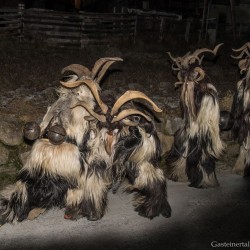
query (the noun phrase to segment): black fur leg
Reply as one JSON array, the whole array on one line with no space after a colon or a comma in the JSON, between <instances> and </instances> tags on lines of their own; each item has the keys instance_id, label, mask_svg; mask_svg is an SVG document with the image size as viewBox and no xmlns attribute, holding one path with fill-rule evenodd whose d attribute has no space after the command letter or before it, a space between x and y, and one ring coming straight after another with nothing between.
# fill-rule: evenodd
<instances>
[{"instance_id":1,"label":"black fur leg","mask_svg":"<svg viewBox=\"0 0 250 250\"><path fill-rule=\"evenodd\" d=\"M94 202L94 201L89 200L86 199L82 202L81 207L81 211L80 213L82 216L87 218L87 220L93 221L100 220L104 215L106 205L106 201L107 200L103 199L101 209L99 210Z\"/></svg>"},{"instance_id":2,"label":"black fur leg","mask_svg":"<svg viewBox=\"0 0 250 250\"><path fill-rule=\"evenodd\" d=\"M190 182L190 187L200 188L215 187L219 185L215 173L215 159L204 152L206 151L201 147L199 145L199 141L197 137L193 137L195 138L189 140L189 150L187 159L186 164L186 171L188 178Z\"/></svg>"},{"instance_id":3,"label":"black fur leg","mask_svg":"<svg viewBox=\"0 0 250 250\"><path fill-rule=\"evenodd\" d=\"M0 219L2 222L11 222L15 219L20 222L28 218L29 213L32 209L37 207L44 208L50 208L54 206L62 207L64 204L64 197L66 193L69 188L74 187L74 184L70 184L64 179L58 176L51 177L45 174L40 174L33 176L26 170L24 170L19 173L18 180L15 185L15 191L12 193L9 201L5 201L5 206L1 205L1 213L2 215Z\"/></svg>"},{"instance_id":4,"label":"black fur leg","mask_svg":"<svg viewBox=\"0 0 250 250\"><path fill-rule=\"evenodd\" d=\"M190 182L190 187L201 188L215 187L219 186L218 180L217 180L215 172L215 160L210 157L203 162L197 164L199 165L193 165L187 168L187 172Z\"/></svg>"},{"instance_id":5,"label":"black fur leg","mask_svg":"<svg viewBox=\"0 0 250 250\"><path fill-rule=\"evenodd\" d=\"M250 177L250 162L248 165L247 163L244 171L244 177Z\"/></svg>"},{"instance_id":6,"label":"black fur leg","mask_svg":"<svg viewBox=\"0 0 250 250\"><path fill-rule=\"evenodd\" d=\"M5 214L4 216L4 212L6 211L8 205L8 201L5 199L0 199L0 226L6 223L7 222L6 219L7 219Z\"/></svg>"},{"instance_id":7,"label":"black fur leg","mask_svg":"<svg viewBox=\"0 0 250 250\"><path fill-rule=\"evenodd\" d=\"M137 203L137 205L135 205L135 211L137 211L140 216L152 219L155 217L160 215L160 213L163 217L167 218L171 217L171 208L167 200L161 197L162 200L160 201L156 201L156 200L149 197L143 197L138 194L135 196L136 200L140 200L141 204Z\"/></svg>"},{"instance_id":8,"label":"black fur leg","mask_svg":"<svg viewBox=\"0 0 250 250\"><path fill-rule=\"evenodd\" d=\"M11 222L15 219L18 221L21 221L27 218L30 208L29 202L27 198L27 190L25 185L26 184L20 181L17 181L15 185L11 191L8 195L8 198L2 198L0 202L0 209L1 219L2 223L6 223ZM7 191L5 190L7 192L8 192L8 188Z\"/></svg>"},{"instance_id":9,"label":"black fur leg","mask_svg":"<svg viewBox=\"0 0 250 250\"><path fill-rule=\"evenodd\" d=\"M173 181L188 181L188 180L185 169L186 165L186 158L185 151L186 151L188 147L188 142L187 144L188 139L187 134L184 128L178 130L175 134L174 138L174 142L171 149L164 157L165 162L164 165L165 165L164 169L164 173L167 178Z\"/></svg>"},{"instance_id":10,"label":"black fur leg","mask_svg":"<svg viewBox=\"0 0 250 250\"><path fill-rule=\"evenodd\" d=\"M150 219L152 219L157 216L161 215L167 218L171 216L171 208L167 200L167 197L165 189L165 184L161 183L155 183L154 185L154 189L150 188L145 188L142 190L138 191L138 192L135 196L134 204L135 208L135 212L136 210L140 216L146 217Z\"/></svg>"},{"instance_id":11,"label":"black fur leg","mask_svg":"<svg viewBox=\"0 0 250 250\"><path fill-rule=\"evenodd\" d=\"M65 179L60 176L55 175L51 176L44 174L39 174L35 176L31 176L28 171L22 171L19 176L22 181L26 183L28 199L31 207L37 207L50 208L54 206L63 207L64 205L64 197L68 189L76 187L76 182L73 181L70 183Z\"/></svg>"},{"instance_id":12,"label":"black fur leg","mask_svg":"<svg viewBox=\"0 0 250 250\"><path fill-rule=\"evenodd\" d=\"M90 164L86 172L86 176L84 186L84 196L81 203L79 207L80 214L85 217L89 220L93 221L101 219L104 215L107 205L107 193L111 186L111 170L108 166L106 162L101 160L102 161L95 161Z\"/></svg>"},{"instance_id":13,"label":"black fur leg","mask_svg":"<svg viewBox=\"0 0 250 250\"><path fill-rule=\"evenodd\" d=\"M143 166L139 166L132 163L127 164L126 171L127 175L126 176L128 180L131 185L125 190L131 193L136 192L133 203L134 206L139 215L151 219L161 214L167 218L171 216L171 208L167 200L167 184L162 171L148 162L144 162ZM150 172L148 171L152 171L151 173L154 178L148 179L144 177ZM143 172L146 171L146 173Z\"/></svg>"}]
</instances>

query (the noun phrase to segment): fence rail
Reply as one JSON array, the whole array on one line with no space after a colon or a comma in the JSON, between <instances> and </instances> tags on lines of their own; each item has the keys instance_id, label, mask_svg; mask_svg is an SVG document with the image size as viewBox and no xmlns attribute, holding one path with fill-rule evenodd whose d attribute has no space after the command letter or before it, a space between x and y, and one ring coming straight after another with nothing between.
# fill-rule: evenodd
<instances>
[{"instance_id":1,"label":"fence rail","mask_svg":"<svg viewBox=\"0 0 250 250\"><path fill-rule=\"evenodd\" d=\"M40 41L49 45L54 46L79 48L83 48L92 45L101 45L114 44L123 41L133 42L141 37L147 40L157 41L168 40L184 40L188 41L193 39L198 40L198 38L194 38L192 34L196 34L200 27L197 27L197 21L191 21L187 19L178 20L174 20L163 15L159 15L119 13L85 13L87 12L74 13L37 9L24 9L24 5L19 5L19 8L13 9L0 9L0 38L16 36L31 41ZM239 36L245 34L250 28L243 24L239 29ZM211 33L216 35L216 31Z\"/></svg>"},{"instance_id":2,"label":"fence rail","mask_svg":"<svg viewBox=\"0 0 250 250\"><path fill-rule=\"evenodd\" d=\"M21 15L18 10L19 9L0 9L0 38L14 36L18 36L20 35L22 31L21 22Z\"/></svg>"},{"instance_id":3,"label":"fence rail","mask_svg":"<svg viewBox=\"0 0 250 250\"><path fill-rule=\"evenodd\" d=\"M83 48L89 45L110 44L124 40L134 41L135 38L136 16L128 14L115 14L83 13L72 13L60 12L37 9L0 9L0 38L7 36L13 36L15 35L31 41L37 41L46 42L48 45L55 46Z\"/></svg>"}]
</instances>

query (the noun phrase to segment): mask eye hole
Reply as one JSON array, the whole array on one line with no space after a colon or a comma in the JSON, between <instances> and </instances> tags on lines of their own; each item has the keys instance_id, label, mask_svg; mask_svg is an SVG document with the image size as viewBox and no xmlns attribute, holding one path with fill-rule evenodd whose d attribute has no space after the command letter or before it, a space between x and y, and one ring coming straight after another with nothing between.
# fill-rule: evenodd
<instances>
[{"instance_id":1,"label":"mask eye hole","mask_svg":"<svg viewBox=\"0 0 250 250\"><path fill-rule=\"evenodd\" d=\"M140 116L134 116L133 119L134 122L138 122L138 124L140 120Z\"/></svg>"}]
</instances>

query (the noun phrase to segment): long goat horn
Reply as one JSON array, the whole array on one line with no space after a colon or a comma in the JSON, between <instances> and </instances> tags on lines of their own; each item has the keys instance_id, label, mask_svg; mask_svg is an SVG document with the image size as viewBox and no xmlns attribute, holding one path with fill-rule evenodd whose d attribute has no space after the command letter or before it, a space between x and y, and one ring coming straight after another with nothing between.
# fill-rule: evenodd
<instances>
[{"instance_id":1,"label":"long goat horn","mask_svg":"<svg viewBox=\"0 0 250 250\"><path fill-rule=\"evenodd\" d=\"M191 54L190 56L183 58L183 60L182 64L187 67L190 63L188 62L192 59L194 59L198 60L199 65L201 65L201 64L203 57L201 58L197 57L202 53L208 52L213 54L216 55L218 50L223 44L224 43L219 43L221 44L216 45L214 49L213 50L205 48L199 49L198 49Z\"/></svg>"},{"instance_id":2,"label":"long goat horn","mask_svg":"<svg viewBox=\"0 0 250 250\"><path fill-rule=\"evenodd\" d=\"M143 116L147 121L151 122L153 120L150 117L142 112L135 109L127 109L122 111L119 114L113 118L111 122L112 123L119 121L127 117L128 116L137 114Z\"/></svg>"},{"instance_id":3,"label":"long goat horn","mask_svg":"<svg viewBox=\"0 0 250 250\"><path fill-rule=\"evenodd\" d=\"M103 103L100 97L99 92L97 88L96 83L91 79L83 79L73 82L64 82L60 81L60 82L64 87L71 88L77 87L81 85L82 84L86 84L84 85L88 86L96 100L100 107L103 113L106 114L108 109L107 105Z\"/></svg>"},{"instance_id":4,"label":"long goat horn","mask_svg":"<svg viewBox=\"0 0 250 250\"><path fill-rule=\"evenodd\" d=\"M114 115L123 104L133 99L143 99L147 101L152 105L153 109L157 112L162 112L162 110L148 97L143 93L139 91L126 91L123 95L119 97L119 98L115 103L111 111L111 115Z\"/></svg>"},{"instance_id":5,"label":"long goat horn","mask_svg":"<svg viewBox=\"0 0 250 250\"><path fill-rule=\"evenodd\" d=\"M83 75L90 76L90 70L86 67L82 65L78 64L72 64L62 69L61 73L63 74L67 71L71 71L75 73L79 78L83 76Z\"/></svg>"},{"instance_id":6,"label":"long goat horn","mask_svg":"<svg viewBox=\"0 0 250 250\"><path fill-rule=\"evenodd\" d=\"M205 52L209 52L215 55L217 54L218 50L220 47L221 45L222 47L223 43L219 43L221 44L216 45L214 49L213 50L205 48L199 49L195 51L192 55L192 56L197 57L198 57L198 55Z\"/></svg>"},{"instance_id":7,"label":"long goat horn","mask_svg":"<svg viewBox=\"0 0 250 250\"><path fill-rule=\"evenodd\" d=\"M100 115L95 112L94 111L90 105L85 102L78 102L77 104L70 108L72 109L76 107L80 106L84 108L95 118L104 123L105 121L106 123L106 117L104 115Z\"/></svg>"},{"instance_id":8,"label":"long goat horn","mask_svg":"<svg viewBox=\"0 0 250 250\"><path fill-rule=\"evenodd\" d=\"M247 48L241 52L240 55L236 56L231 55L232 58L237 59L241 59L243 56L245 52L247 56L250 57L250 54Z\"/></svg>"},{"instance_id":9,"label":"long goat horn","mask_svg":"<svg viewBox=\"0 0 250 250\"><path fill-rule=\"evenodd\" d=\"M238 56L235 56L231 55L232 58L237 59L241 59L243 56L245 52L246 51L242 51Z\"/></svg>"},{"instance_id":10,"label":"long goat horn","mask_svg":"<svg viewBox=\"0 0 250 250\"><path fill-rule=\"evenodd\" d=\"M196 72L200 75L199 76L196 80L197 82L202 80L203 78L204 80L205 74L204 70L199 67L195 67L194 70Z\"/></svg>"},{"instance_id":11,"label":"long goat horn","mask_svg":"<svg viewBox=\"0 0 250 250\"><path fill-rule=\"evenodd\" d=\"M242 47L241 47L237 49L232 49L233 51L238 52L239 52L248 48L249 50L250 46L250 42L245 43Z\"/></svg>"},{"instance_id":12,"label":"long goat horn","mask_svg":"<svg viewBox=\"0 0 250 250\"><path fill-rule=\"evenodd\" d=\"M90 75L90 77L94 80L99 84L99 83L109 67L115 62L119 61L123 61L123 59L118 57L113 57L115 58L102 58L96 61L96 62L94 66Z\"/></svg>"},{"instance_id":13,"label":"long goat horn","mask_svg":"<svg viewBox=\"0 0 250 250\"><path fill-rule=\"evenodd\" d=\"M172 68L174 70L176 70L181 68L181 66L179 62L178 61L180 58L179 57L175 58L172 56L170 52L167 52L167 53L172 61L176 64L178 68L173 68L173 65Z\"/></svg>"}]
</instances>

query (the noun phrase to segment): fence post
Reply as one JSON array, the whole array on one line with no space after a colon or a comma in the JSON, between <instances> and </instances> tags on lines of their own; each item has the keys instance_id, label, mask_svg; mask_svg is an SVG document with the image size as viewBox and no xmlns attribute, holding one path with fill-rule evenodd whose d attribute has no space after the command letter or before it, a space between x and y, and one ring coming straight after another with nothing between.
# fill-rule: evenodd
<instances>
[{"instance_id":1,"label":"fence post","mask_svg":"<svg viewBox=\"0 0 250 250\"><path fill-rule=\"evenodd\" d=\"M134 29L134 45L136 42L137 31L138 19L138 15L135 15Z\"/></svg>"},{"instance_id":2,"label":"fence post","mask_svg":"<svg viewBox=\"0 0 250 250\"><path fill-rule=\"evenodd\" d=\"M20 29L20 33L19 40L22 41L22 39L24 36L23 21L23 15L25 7L25 4L18 4L18 13L20 16L19 23Z\"/></svg>"},{"instance_id":3,"label":"fence post","mask_svg":"<svg viewBox=\"0 0 250 250\"><path fill-rule=\"evenodd\" d=\"M82 49L86 47L86 40L85 42L86 38L84 37L85 19L84 21L85 17L84 14L80 13L80 15L79 13L81 21L80 34L80 48Z\"/></svg>"},{"instance_id":4,"label":"fence post","mask_svg":"<svg viewBox=\"0 0 250 250\"><path fill-rule=\"evenodd\" d=\"M165 22L165 18L163 17L161 17L160 25L159 34L159 40L162 41L163 40L164 26Z\"/></svg>"}]
</instances>

